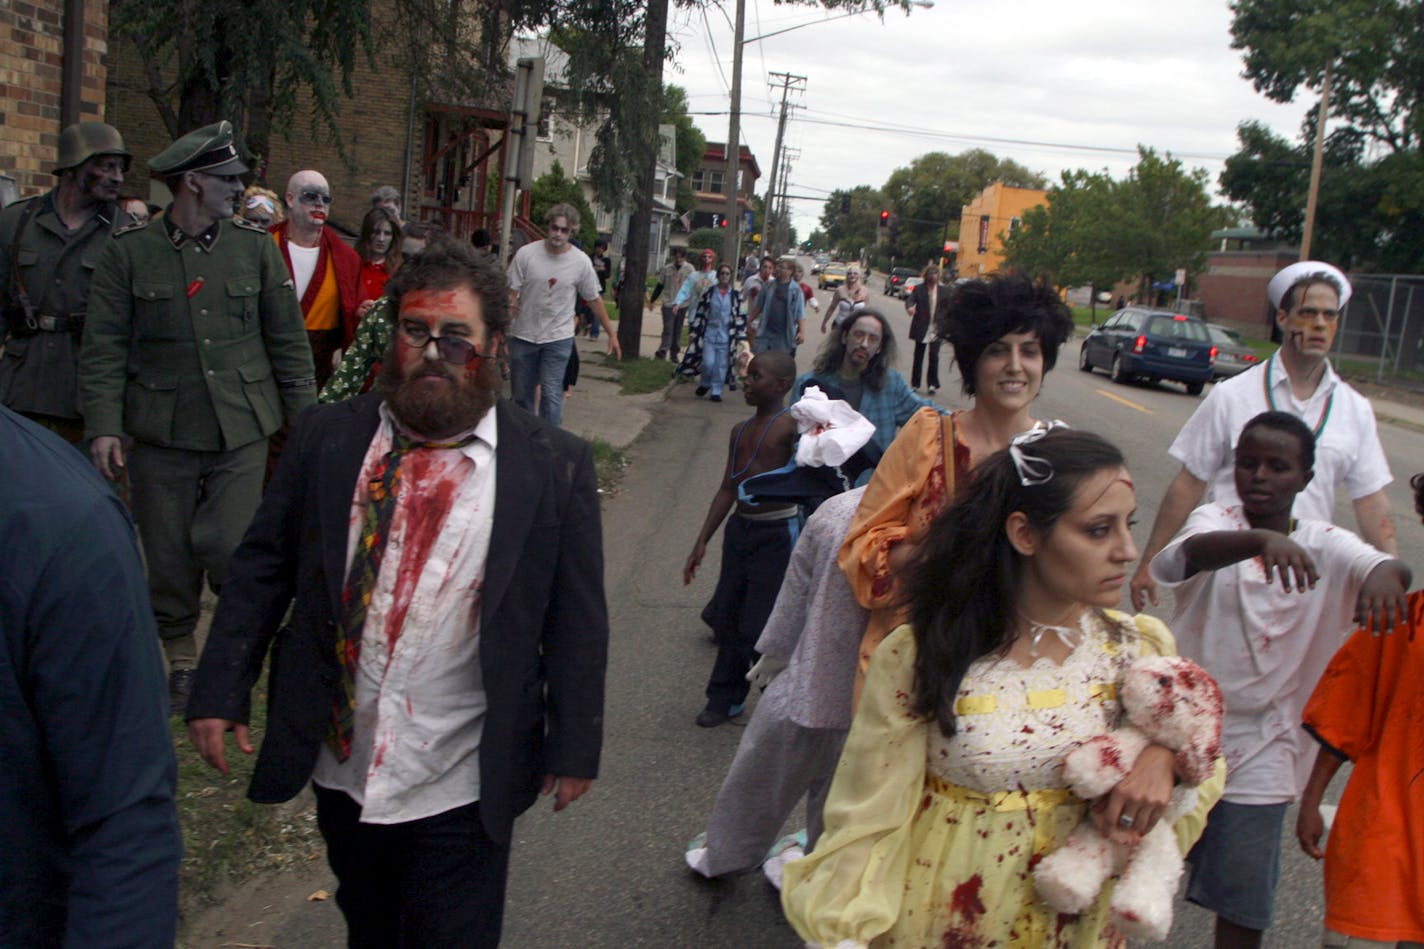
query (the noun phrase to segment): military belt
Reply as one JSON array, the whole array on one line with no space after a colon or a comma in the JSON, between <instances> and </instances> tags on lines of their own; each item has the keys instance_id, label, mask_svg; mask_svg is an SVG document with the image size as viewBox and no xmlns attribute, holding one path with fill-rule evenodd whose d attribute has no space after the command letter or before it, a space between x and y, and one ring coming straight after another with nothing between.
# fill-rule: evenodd
<instances>
[{"instance_id":1,"label":"military belt","mask_svg":"<svg viewBox=\"0 0 1424 949\"><path fill-rule=\"evenodd\" d=\"M72 332L77 333L82 331L85 321L83 316L64 316L43 314L25 319L26 325L32 332Z\"/></svg>"}]
</instances>

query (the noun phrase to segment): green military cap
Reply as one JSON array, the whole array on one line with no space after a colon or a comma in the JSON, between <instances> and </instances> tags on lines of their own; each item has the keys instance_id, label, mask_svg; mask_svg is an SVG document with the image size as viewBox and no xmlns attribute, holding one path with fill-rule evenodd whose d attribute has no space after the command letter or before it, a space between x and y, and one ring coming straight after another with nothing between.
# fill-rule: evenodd
<instances>
[{"instance_id":1,"label":"green military cap","mask_svg":"<svg viewBox=\"0 0 1424 949\"><path fill-rule=\"evenodd\" d=\"M224 120L191 132L177 140L159 154L148 161L148 166L155 175L168 176L190 171L200 171L214 175L236 175L246 173L249 169L241 160L234 142L234 131L231 122Z\"/></svg>"}]
</instances>

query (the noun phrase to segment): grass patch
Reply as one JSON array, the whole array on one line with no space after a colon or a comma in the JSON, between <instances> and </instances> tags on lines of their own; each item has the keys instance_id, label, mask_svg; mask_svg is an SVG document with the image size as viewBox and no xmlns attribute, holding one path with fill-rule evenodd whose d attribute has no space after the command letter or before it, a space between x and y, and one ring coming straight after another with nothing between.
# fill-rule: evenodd
<instances>
[{"instance_id":1,"label":"grass patch","mask_svg":"<svg viewBox=\"0 0 1424 949\"><path fill-rule=\"evenodd\" d=\"M672 364L665 360L646 357L627 358L617 361L605 358L602 366L618 371L622 395L642 394L660 391L668 385L672 371Z\"/></svg>"},{"instance_id":2,"label":"grass patch","mask_svg":"<svg viewBox=\"0 0 1424 949\"><path fill-rule=\"evenodd\" d=\"M243 755L230 740L227 749L228 775L222 775L204 762L188 740L184 723L177 717L170 720L178 762L177 810L186 848L180 871L180 911L183 919L191 919L200 907L213 903L222 886L235 884L259 874L305 866L324 855L324 846L316 824L315 812L304 796L284 805L258 805L245 798L257 755ZM266 675L253 693L252 742L260 747L266 716Z\"/></svg>"},{"instance_id":3,"label":"grass patch","mask_svg":"<svg viewBox=\"0 0 1424 949\"><path fill-rule=\"evenodd\" d=\"M605 494L610 493L616 488L627 465L627 457L625 452L615 448L602 439L594 438L589 440L593 454L597 479L599 487Z\"/></svg>"}]
</instances>

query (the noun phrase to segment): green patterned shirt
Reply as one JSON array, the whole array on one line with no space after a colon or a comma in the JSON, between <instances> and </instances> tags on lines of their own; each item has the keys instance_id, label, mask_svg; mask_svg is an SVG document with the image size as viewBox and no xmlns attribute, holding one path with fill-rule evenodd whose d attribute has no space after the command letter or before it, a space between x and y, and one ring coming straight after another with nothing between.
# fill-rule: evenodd
<instances>
[{"instance_id":1,"label":"green patterned shirt","mask_svg":"<svg viewBox=\"0 0 1424 949\"><path fill-rule=\"evenodd\" d=\"M390 303L389 298L381 297L370 309L357 327L351 344L318 397L321 403L333 403L350 399L368 390L367 383L373 371L382 360L393 338L394 325L389 317Z\"/></svg>"}]
</instances>

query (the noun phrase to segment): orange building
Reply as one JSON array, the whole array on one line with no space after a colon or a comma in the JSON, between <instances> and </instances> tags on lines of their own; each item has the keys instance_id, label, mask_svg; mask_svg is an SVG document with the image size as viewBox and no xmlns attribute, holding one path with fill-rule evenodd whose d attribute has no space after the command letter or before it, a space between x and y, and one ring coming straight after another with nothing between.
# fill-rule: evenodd
<instances>
[{"instance_id":1,"label":"orange building","mask_svg":"<svg viewBox=\"0 0 1424 949\"><path fill-rule=\"evenodd\" d=\"M998 181L984 188L968 205L963 206L959 235L958 270L960 277L974 278L996 272L1004 261L1003 246L1006 236L1021 225L1023 212L1047 202L1047 190L1006 186Z\"/></svg>"}]
</instances>

